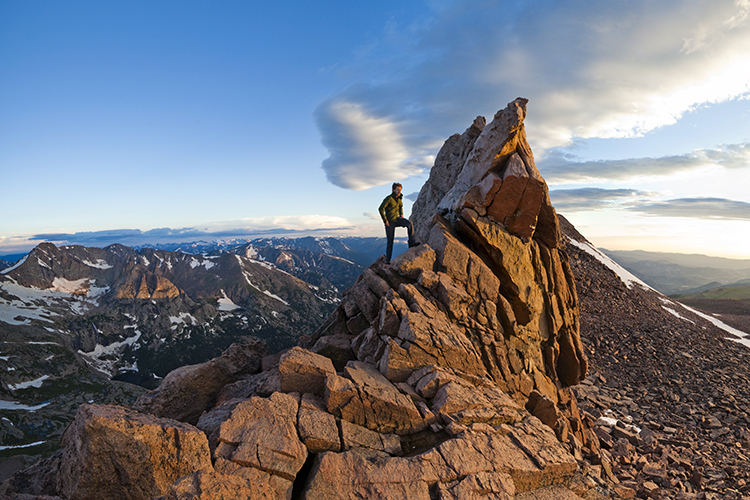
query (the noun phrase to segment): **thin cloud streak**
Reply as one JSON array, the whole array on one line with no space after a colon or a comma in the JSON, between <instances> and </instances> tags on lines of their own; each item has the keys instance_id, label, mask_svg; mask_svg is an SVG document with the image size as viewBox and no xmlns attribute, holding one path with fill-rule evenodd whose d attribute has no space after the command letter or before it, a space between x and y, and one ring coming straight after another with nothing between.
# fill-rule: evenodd
<instances>
[{"instance_id":1,"label":"thin cloud streak","mask_svg":"<svg viewBox=\"0 0 750 500\"><path fill-rule=\"evenodd\" d=\"M601 188L587 187L588 188L570 189L563 189L551 190L549 194L553 205L558 212L565 213L572 213L613 208L618 208L625 204L630 204L635 203L645 197L653 196L653 193L631 189L605 189Z\"/></svg>"},{"instance_id":2,"label":"thin cloud streak","mask_svg":"<svg viewBox=\"0 0 750 500\"><path fill-rule=\"evenodd\" d=\"M0 238L0 254L24 252L45 241L60 245L77 245L93 247L104 247L116 243L128 246L138 246L148 244L180 243L198 241L218 241L280 235L290 236L311 234L356 232L357 228L346 219L338 217L314 215L288 216L252 218L214 223L202 228L157 228L145 231L137 229L122 229L65 233L42 233L24 237Z\"/></svg>"},{"instance_id":3,"label":"thin cloud streak","mask_svg":"<svg viewBox=\"0 0 750 500\"><path fill-rule=\"evenodd\" d=\"M724 145L716 149L705 149L697 150L689 154L669 156L657 158L634 158L618 160L604 160L579 162L559 149L551 152L539 160L538 165L540 171L547 181L551 183L584 182L595 180L627 180L639 177L666 176L681 172L714 165L732 169L750 168L750 144Z\"/></svg>"},{"instance_id":4,"label":"thin cloud streak","mask_svg":"<svg viewBox=\"0 0 750 500\"><path fill-rule=\"evenodd\" d=\"M644 204L628 208L628 210L647 216L662 217L676 217L702 219L735 220L750 221L750 203L720 198L682 198Z\"/></svg>"},{"instance_id":5,"label":"thin cloud streak","mask_svg":"<svg viewBox=\"0 0 750 500\"><path fill-rule=\"evenodd\" d=\"M477 3L461 0L436 3L431 17L405 27L390 26L375 49L365 53L343 73L349 85L317 108L319 134L332 156L322 164L330 182L349 189L361 189L386 183L385 176L408 176L420 171L411 161L423 162L447 136L466 127L478 112L489 116L519 95L530 99L527 133L536 152L570 145L575 138L637 137L681 119L682 115L705 103L718 103L750 94L750 53L745 48L750 42L748 2L725 0L710 2L671 0L656 3L644 0L623 3L579 1L512 4L490 1ZM336 111L340 102L366 111L373 124L392 124L393 150L378 145L372 162L360 161L372 148L356 131L367 128L367 119L354 124ZM693 158L678 156L650 166L625 162L619 168L668 171L684 169L695 163Z\"/></svg>"},{"instance_id":6,"label":"thin cloud streak","mask_svg":"<svg viewBox=\"0 0 750 500\"><path fill-rule=\"evenodd\" d=\"M550 198L557 211L561 213L585 213L601 210L610 210L625 211L649 217L674 217L707 220L735 220L750 221L750 203L722 198L703 197L681 198L665 200L658 199L659 193L630 189L608 189L587 187L575 189L558 189L550 191Z\"/></svg>"}]
</instances>

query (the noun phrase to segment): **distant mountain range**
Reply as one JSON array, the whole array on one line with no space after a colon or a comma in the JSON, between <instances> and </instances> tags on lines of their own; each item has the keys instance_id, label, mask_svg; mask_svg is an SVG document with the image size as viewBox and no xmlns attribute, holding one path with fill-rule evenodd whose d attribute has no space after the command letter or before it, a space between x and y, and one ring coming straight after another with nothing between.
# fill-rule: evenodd
<instances>
[{"instance_id":1,"label":"distant mountain range","mask_svg":"<svg viewBox=\"0 0 750 500\"><path fill-rule=\"evenodd\" d=\"M0 451L19 447L33 455L56 446L56 440L79 404L86 402L129 404L144 390L125 381L153 388L173 368L214 358L234 342L266 341L272 353L296 344L302 336L312 334L337 306L342 293L384 251L385 238L273 238L223 244L206 242L175 245L173 250L149 247L136 249L114 244L103 249L42 243L16 262L0 261L0 410L10 418L0 420Z\"/></svg>"},{"instance_id":2,"label":"distant mountain range","mask_svg":"<svg viewBox=\"0 0 750 500\"><path fill-rule=\"evenodd\" d=\"M602 249L604 253L630 272L637 276L650 286L666 295L694 293L729 285L742 285L750 282L750 259L730 259L694 254L684 254L637 251L617 251Z\"/></svg>"},{"instance_id":3,"label":"distant mountain range","mask_svg":"<svg viewBox=\"0 0 750 500\"><path fill-rule=\"evenodd\" d=\"M750 299L750 283L746 279L745 283L739 283L731 285L720 285L713 283L694 291L690 291L670 296L679 300L690 299Z\"/></svg>"}]
</instances>

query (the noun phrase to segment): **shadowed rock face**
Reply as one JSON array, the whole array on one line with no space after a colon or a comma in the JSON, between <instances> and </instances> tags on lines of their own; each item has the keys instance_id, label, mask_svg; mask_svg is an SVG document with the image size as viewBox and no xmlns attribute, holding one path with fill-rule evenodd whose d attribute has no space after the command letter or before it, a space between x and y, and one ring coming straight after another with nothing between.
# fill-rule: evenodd
<instances>
[{"instance_id":1,"label":"shadowed rock face","mask_svg":"<svg viewBox=\"0 0 750 500\"><path fill-rule=\"evenodd\" d=\"M304 346L257 361L258 350L236 347L215 361L180 371L164 380L166 387L138 400L139 410L195 423L208 439L201 453L210 460L167 486L157 485L166 499L290 499L407 498L411 499L520 498L567 498L576 498L566 486L575 474L582 451L596 455L599 440L583 423L569 386L585 378L587 365L579 337L577 296L546 185L536 169L524 130L526 100L518 99L499 112L488 126L480 116L464 134L451 137L445 144L412 213L421 243L387 264L381 259L363 272L332 315ZM75 484L80 452L69 439L60 469L70 476L65 484ZM137 492L156 491L150 478L119 486L133 498L151 498ZM183 399L193 391L194 405L176 404L170 395ZM136 436L149 421L131 425ZM159 454L164 447L153 446L154 457L165 461ZM81 428L89 419L87 412L81 412ZM590 478L577 484L601 484ZM172 421L161 419L166 430ZM126 470L137 465L119 464Z\"/></svg>"}]
</instances>

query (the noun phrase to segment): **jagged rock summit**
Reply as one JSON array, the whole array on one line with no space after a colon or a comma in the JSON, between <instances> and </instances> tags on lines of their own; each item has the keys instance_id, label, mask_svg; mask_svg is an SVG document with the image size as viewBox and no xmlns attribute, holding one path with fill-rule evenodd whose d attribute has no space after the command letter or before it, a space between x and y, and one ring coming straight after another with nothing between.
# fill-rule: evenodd
<instances>
[{"instance_id":1,"label":"jagged rock summit","mask_svg":"<svg viewBox=\"0 0 750 500\"><path fill-rule=\"evenodd\" d=\"M598 498L595 486L605 486L596 473L579 468L584 455L597 455L598 439L583 421L570 387L585 378L587 365L579 334L578 301L567 257L562 249L557 218L525 137L526 100L518 98L497 114L488 126L480 116L464 134L450 137L442 149L412 213L421 243L387 264L381 259L364 271L326 322L304 345L258 360L262 346L229 349L222 362L213 361L166 378L163 387L141 398L135 407L154 415L144 419L139 412L84 405L64 436L64 453L47 464L44 484L17 473L5 491L79 498L252 499L349 499L362 498L467 499ZM194 463L192 473L174 457L183 453ZM131 429L109 439L103 428ZM169 403L169 395L178 395L193 405ZM196 374L225 385L196 383ZM194 434L190 422L203 432L204 441ZM190 450L174 450L189 442Z\"/></svg>"}]
</instances>

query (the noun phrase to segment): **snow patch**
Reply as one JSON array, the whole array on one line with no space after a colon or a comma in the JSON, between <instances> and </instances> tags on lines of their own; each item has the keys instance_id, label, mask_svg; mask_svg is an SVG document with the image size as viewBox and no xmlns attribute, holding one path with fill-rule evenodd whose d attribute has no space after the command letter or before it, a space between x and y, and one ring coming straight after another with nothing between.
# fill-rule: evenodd
<instances>
[{"instance_id":1,"label":"snow patch","mask_svg":"<svg viewBox=\"0 0 750 500\"><path fill-rule=\"evenodd\" d=\"M56 291L71 294L82 295L86 295L88 291L86 286L88 283L88 279L84 278L75 281L71 281L61 277L55 277L51 287L48 290Z\"/></svg>"},{"instance_id":2,"label":"snow patch","mask_svg":"<svg viewBox=\"0 0 750 500\"><path fill-rule=\"evenodd\" d=\"M189 263L191 267L191 268L195 269L196 267L203 266L208 270L215 266L216 265L215 263L208 260L198 260L197 258L193 257L192 257Z\"/></svg>"},{"instance_id":3,"label":"snow patch","mask_svg":"<svg viewBox=\"0 0 750 500\"><path fill-rule=\"evenodd\" d=\"M249 273L243 269L243 275L250 286L270 297L281 302L285 305L289 306L289 303L280 297L266 290L263 290L256 285L251 281Z\"/></svg>"},{"instance_id":4,"label":"snow patch","mask_svg":"<svg viewBox=\"0 0 750 500\"><path fill-rule=\"evenodd\" d=\"M249 258L250 259L255 259L258 255L258 251L251 245L250 245L246 248L245 253L245 257Z\"/></svg>"},{"instance_id":5,"label":"snow patch","mask_svg":"<svg viewBox=\"0 0 750 500\"><path fill-rule=\"evenodd\" d=\"M266 290L264 290L263 293L268 296L277 300L281 302L285 305L289 306L289 303L280 297Z\"/></svg>"},{"instance_id":6,"label":"snow patch","mask_svg":"<svg viewBox=\"0 0 750 500\"><path fill-rule=\"evenodd\" d=\"M232 302L232 300L228 298L224 290L222 288L221 292L224 297L218 299L219 304L218 311L232 311L240 308L241 307Z\"/></svg>"},{"instance_id":7,"label":"snow patch","mask_svg":"<svg viewBox=\"0 0 750 500\"><path fill-rule=\"evenodd\" d=\"M0 274L7 274L15 269L19 267L27 260L28 256L29 255L26 255L18 262L12 266L1 271L0 270Z\"/></svg>"},{"instance_id":8,"label":"snow patch","mask_svg":"<svg viewBox=\"0 0 750 500\"><path fill-rule=\"evenodd\" d=\"M29 388L29 387L40 388L46 379L50 378L49 374L43 376L33 380L16 384L8 384L8 388L12 391Z\"/></svg>"},{"instance_id":9,"label":"snow patch","mask_svg":"<svg viewBox=\"0 0 750 500\"><path fill-rule=\"evenodd\" d=\"M90 267L100 269L109 269L113 268L113 266L103 259L97 259L96 263L86 260L80 261L84 264Z\"/></svg>"},{"instance_id":10,"label":"snow patch","mask_svg":"<svg viewBox=\"0 0 750 500\"><path fill-rule=\"evenodd\" d=\"M711 316L689 307L683 304L679 303L684 308L710 322L719 328L739 338L728 337L727 339L737 342L749 348L750 348L750 333L745 332L732 327Z\"/></svg>"},{"instance_id":11,"label":"snow patch","mask_svg":"<svg viewBox=\"0 0 750 500\"><path fill-rule=\"evenodd\" d=\"M0 451L8 449L12 449L25 448L31 447L46 443L46 441L38 441L33 443L22 445L4 445L0 446Z\"/></svg>"},{"instance_id":12,"label":"snow patch","mask_svg":"<svg viewBox=\"0 0 750 500\"><path fill-rule=\"evenodd\" d=\"M117 360L100 359L103 357L118 354L127 346L133 346L140 338L142 334L136 329L136 335L128 338L121 342L115 342L105 347L101 344L97 344L93 351L88 352L78 351L78 353L86 357L91 364L98 370L106 374L110 377L114 375L114 365Z\"/></svg>"},{"instance_id":13,"label":"snow patch","mask_svg":"<svg viewBox=\"0 0 750 500\"><path fill-rule=\"evenodd\" d=\"M662 306L662 308L671 314L678 318L689 322L695 324L694 321L691 320L681 315L675 310L665 306Z\"/></svg>"},{"instance_id":14,"label":"snow patch","mask_svg":"<svg viewBox=\"0 0 750 500\"><path fill-rule=\"evenodd\" d=\"M67 309L77 314L82 314L89 307L98 305L98 298L109 291L109 287L94 287L95 280L86 283L87 279L71 281L64 278L56 277L51 288L42 290L34 287L25 287L10 281L0 283L0 289L4 290L11 299L0 298L0 321L14 325L28 325L33 320L53 322L51 317L59 315L52 309Z\"/></svg>"},{"instance_id":15,"label":"snow patch","mask_svg":"<svg viewBox=\"0 0 750 500\"><path fill-rule=\"evenodd\" d=\"M609 269L613 271L628 288L632 288L634 284L636 284L644 288L658 292L626 270L592 245L586 242L579 242L569 238L569 243L578 248L593 256Z\"/></svg>"},{"instance_id":16,"label":"snow patch","mask_svg":"<svg viewBox=\"0 0 750 500\"><path fill-rule=\"evenodd\" d=\"M605 409L603 415L598 418L598 422L602 424L611 427L617 426L618 422L625 428L636 432L637 433L641 433L641 428L638 427L632 424L632 417L626 417L623 419L617 419L614 413L611 409Z\"/></svg>"},{"instance_id":17,"label":"snow patch","mask_svg":"<svg viewBox=\"0 0 750 500\"><path fill-rule=\"evenodd\" d=\"M177 323L188 323L185 321L189 319L192 325L197 325L198 323L197 319L188 313L183 312L178 316L169 316L170 323L174 324Z\"/></svg>"},{"instance_id":18,"label":"snow patch","mask_svg":"<svg viewBox=\"0 0 750 500\"><path fill-rule=\"evenodd\" d=\"M39 405L33 406L24 405L24 404L12 401L0 400L0 410L21 410L26 411L33 412L46 406L50 403L49 402L45 402Z\"/></svg>"}]
</instances>

